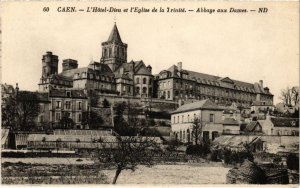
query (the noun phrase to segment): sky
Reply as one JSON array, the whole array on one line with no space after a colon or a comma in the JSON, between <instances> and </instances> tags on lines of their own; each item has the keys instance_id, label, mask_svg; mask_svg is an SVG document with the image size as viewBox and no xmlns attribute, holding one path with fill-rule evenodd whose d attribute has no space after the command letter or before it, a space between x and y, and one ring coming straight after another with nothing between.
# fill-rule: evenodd
<instances>
[{"instance_id":1,"label":"sky","mask_svg":"<svg viewBox=\"0 0 300 188\"><path fill-rule=\"evenodd\" d=\"M119 30L122 41L128 44L128 60L143 60L147 66L149 63L152 67L153 74L157 74L162 70L166 69L178 62L182 62L184 69L225 77L246 82L253 83L263 80L265 86L269 87L274 96L274 103L279 102L280 90L289 86L299 86L299 7L297 2L281 3L244 2L218 3L199 2L195 3L165 3L129 3L119 2L85 3L81 2L73 3L42 3L38 2L30 3L18 3L3 3L0 9L2 34L1 74L2 83L18 84L21 90L38 90L38 83L41 76L42 65L41 60L46 51L50 51L59 56L59 71L60 73L62 60L69 58L78 60L79 67L87 66L91 60L99 61L101 53L101 42L107 41L115 20ZM187 9L206 8L240 8L257 9L261 7L268 7L268 12L264 14L254 13L198 13L194 12L180 13L91 13L84 12L68 13L57 12L57 7L74 6L78 9L94 6L101 7L115 7L120 8L141 7L150 8L183 7ZM49 7L50 12L43 12L43 7Z\"/></svg>"}]
</instances>

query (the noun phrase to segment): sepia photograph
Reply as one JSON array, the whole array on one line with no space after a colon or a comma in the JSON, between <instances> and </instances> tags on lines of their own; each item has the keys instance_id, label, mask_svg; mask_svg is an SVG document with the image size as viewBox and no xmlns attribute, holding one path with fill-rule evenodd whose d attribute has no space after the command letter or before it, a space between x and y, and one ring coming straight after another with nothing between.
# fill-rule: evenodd
<instances>
[{"instance_id":1,"label":"sepia photograph","mask_svg":"<svg viewBox=\"0 0 300 188\"><path fill-rule=\"evenodd\" d=\"M299 5L298 1L280 2L256 2L155 1L16 1L0 3L0 50L1 114L1 185L99 185L115 184L124 185L178 186L182 185L195 186L269 185L274 184L290 187L299 186Z\"/></svg>"}]
</instances>

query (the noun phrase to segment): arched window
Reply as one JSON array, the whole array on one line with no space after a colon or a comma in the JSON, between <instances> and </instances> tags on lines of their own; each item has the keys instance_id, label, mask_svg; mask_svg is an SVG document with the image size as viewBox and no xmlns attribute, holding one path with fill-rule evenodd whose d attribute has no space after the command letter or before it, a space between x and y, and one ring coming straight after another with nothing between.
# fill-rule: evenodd
<instances>
[{"instance_id":1,"label":"arched window","mask_svg":"<svg viewBox=\"0 0 300 188\"><path fill-rule=\"evenodd\" d=\"M140 94L140 88L138 87L136 87L136 94Z\"/></svg>"},{"instance_id":2,"label":"arched window","mask_svg":"<svg viewBox=\"0 0 300 188\"><path fill-rule=\"evenodd\" d=\"M147 94L147 88L145 87L143 87L143 94Z\"/></svg>"},{"instance_id":3,"label":"arched window","mask_svg":"<svg viewBox=\"0 0 300 188\"><path fill-rule=\"evenodd\" d=\"M136 83L139 84L140 80L139 78L136 78Z\"/></svg>"}]
</instances>

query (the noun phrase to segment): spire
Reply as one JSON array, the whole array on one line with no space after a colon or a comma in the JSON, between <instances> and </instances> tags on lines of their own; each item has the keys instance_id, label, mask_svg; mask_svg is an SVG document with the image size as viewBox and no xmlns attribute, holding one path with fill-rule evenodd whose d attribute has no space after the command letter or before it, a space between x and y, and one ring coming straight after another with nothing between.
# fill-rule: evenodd
<instances>
[{"instance_id":1,"label":"spire","mask_svg":"<svg viewBox=\"0 0 300 188\"><path fill-rule=\"evenodd\" d=\"M122 43L121 37L120 37L118 29L116 25L116 21L113 27L112 31L109 37L107 42L115 42Z\"/></svg>"}]
</instances>

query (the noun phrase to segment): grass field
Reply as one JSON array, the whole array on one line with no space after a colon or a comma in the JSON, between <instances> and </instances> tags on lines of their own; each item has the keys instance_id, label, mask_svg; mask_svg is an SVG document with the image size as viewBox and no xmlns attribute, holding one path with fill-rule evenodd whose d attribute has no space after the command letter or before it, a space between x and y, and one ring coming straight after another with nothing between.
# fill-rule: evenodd
<instances>
[{"instance_id":1,"label":"grass field","mask_svg":"<svg viewBox=\"0 0 300 188\"><path fill-rule=\"evenodd\" d=\"M15 178L17 183L22 183L31 184L33 176L45 179L39 181L40 184L52 182L48 178L53 176L52 183L71 183L111 183L115 174L115 170L106 168L93 164L93 161L86 159L79 160L72 158L2 158L2 170L3 177ZM161 165L163 164L156 165L150 168L145 166L139 166L137 170L133 172L129 170L122 171L118 179L117 184L224 184L226 180L226 175L229 169L230 168L225 168L219 164L200 164L178 163L171 165ZM96 181L92 179L87 182L83 179L89 175L101 176L101 181ZM67 178L70 176L77 177L75 182L72 178ZM55 177L61 177L54 181ZM5 181L9 182L15 183L11 181ZM63 179L64 175L66 178Z\"/></svg>"}]
</instances>

